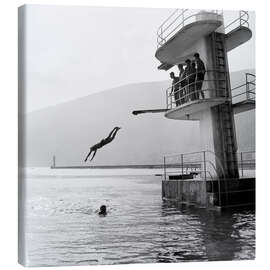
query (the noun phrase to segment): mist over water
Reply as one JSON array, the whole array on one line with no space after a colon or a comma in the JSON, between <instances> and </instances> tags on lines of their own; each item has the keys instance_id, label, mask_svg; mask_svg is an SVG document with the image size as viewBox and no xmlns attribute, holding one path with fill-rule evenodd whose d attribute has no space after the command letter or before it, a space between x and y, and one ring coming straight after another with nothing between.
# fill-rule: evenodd
<instances>
[{"instance_id":1,"label":"mist over water","mask_svg":"<svg viewBox=\"0 0 270 270\"><path fill-rule=\"evenodd\" d=\"M172 203L162 202L161 195L161 178L154 175L162 172L159 170L67 170L57 170L33 168L27 170L25 177L26 191L26 243L27 265L34 266L78 265L169 262L255 259L255 211L247 210L221 213L190 207L181 207ZM97 214L98 209L102 204L106 204L108 208L108 215L104 217Z\"/></svg>"}]
</instances>

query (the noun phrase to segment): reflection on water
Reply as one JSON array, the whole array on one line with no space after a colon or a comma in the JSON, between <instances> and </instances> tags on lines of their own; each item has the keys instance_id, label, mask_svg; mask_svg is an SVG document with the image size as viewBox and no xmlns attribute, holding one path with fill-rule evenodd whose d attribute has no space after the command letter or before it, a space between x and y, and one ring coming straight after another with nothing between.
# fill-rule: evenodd
<instances>
[{"instance_id":1,"label":"reflection on water","mask_svg":"<svg viewBox=\"0 0 270 270\"><path fill-rule=\"evenodd\" d=\"M162 215L167 216L172 215L171 219L175 219L175 215L185 216L184 217L181 222L186 223L186 228L184 228L184 224L181 224L181 229L178 230L178 233L184 229L187 233L186 239L188 243L183 243L178 245L176 250L160 253L158 261L163 262L188 261L217 260L255 259L255 213L251 210L242 210L228 211L221 213L214 211L209 211L202 209L188 207L180 204L167 202L162 205ZM189 246L190 248L185 249L185 246ZM163 241L166 243L165 248L167 247L167 242Z\"/></svg>"},{"instance_id":2,"label":"reflection on water","mask_svg":"<svg viewBox=\"0 0 270 270\"><path fill-rule=\"evenodd\" d=\"M32 266L76 265L99 264L144 263L163 262L253 259L255 258L255 211L247 210L221 213L195 208L185 207L174 203L162 202L160 178L153 176L155 172L151 171L139 176L133 171L130 176L124 175L105 177L90 174L77 177L73 171L70 176L66 177L69 172L65 171L65 177L52 177L52 171L49 177L31 174L26 181L27 196L26 213L27 263ZM106 217L100 217L96 212L101 204L107 204L109 213Z\"/></svg>"}]
</instances>

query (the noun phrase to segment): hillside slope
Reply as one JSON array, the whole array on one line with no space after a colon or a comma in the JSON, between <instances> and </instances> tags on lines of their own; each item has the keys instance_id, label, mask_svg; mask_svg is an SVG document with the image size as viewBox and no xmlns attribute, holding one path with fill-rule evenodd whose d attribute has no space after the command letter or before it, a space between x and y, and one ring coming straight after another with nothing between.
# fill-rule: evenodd
<instances>
[{"instance_id":1,"label":"hillside slope","mask_svg":"<svg viewBox=\"0 0 270 270\"><path fill-rule=\"evenodd\" d=\"M90 146L98 142L108 134L114 126L122 127L113 142L98 151L91 165L147 164L154 164L161 163L163 154L195 151L199 151L199 123L194 121L182 121L168 120L161 114L149 114L134 116L131 112L136 109L165 108L165 94L164 89L170 85L169 81L165 82L155 82L127 85L95 94L26 114L26 143L25 166L49 166L52 162L52 157L55 153L57 165L85 165L83 161L88 151ZM254 111L251 112L244 113L236 117L238 143L241 150L255 148L255 122ZM244 79L243 72L237 72L232 75L232 85L237 83Z\"/></svg>"}]
</instances>

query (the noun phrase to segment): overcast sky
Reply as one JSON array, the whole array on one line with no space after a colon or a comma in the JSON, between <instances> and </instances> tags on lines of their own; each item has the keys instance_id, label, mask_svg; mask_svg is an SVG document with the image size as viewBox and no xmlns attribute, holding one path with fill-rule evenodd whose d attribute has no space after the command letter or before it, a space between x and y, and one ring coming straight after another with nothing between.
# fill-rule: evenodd
<instances>
[{"instance_id":1,"label":"overcast sky","mask_svg":"<svg viewBox=\"0 0 270 270\"><path fill-rule=\"evenodd\" d=\"M108 89L127 84L153 81L168 80L168 72L156 70L159 62L154 56L156 48L156 31L158 27L171 13L173 9L120 8L103 8L64 6L52 6L33 5L27 6L26 25L26 56L27 108L28 112ZM255 68L255 14L250 12L250 27L253 32L252 40L231 52L229 56L230 71L235 71L243 69ZM237 17L238 12L225 12L225 24Z\"/></svg>"}]
</instances>

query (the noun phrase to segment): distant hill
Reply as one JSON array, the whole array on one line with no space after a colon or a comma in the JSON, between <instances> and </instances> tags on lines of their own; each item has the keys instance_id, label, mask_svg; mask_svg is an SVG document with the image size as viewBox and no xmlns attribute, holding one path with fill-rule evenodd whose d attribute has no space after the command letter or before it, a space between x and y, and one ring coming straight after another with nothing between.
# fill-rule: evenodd
<instances>
[{"instance_id":1,"label":"distant hill","mask_svg":"<svg viewBox=\"0 0 270 270\"><path fill-rule=\"evenodd\" d=\"M109 133L114 126L122 127L113 142L98 152L91 165L157 164L162 162L162 156L169 153L197 151L200 149L199 136L199 123L192 121L178 121L166 119L162 114L149 114L134 116L131 112L136 109L165 108L166 104L164 89L170 85L169 81L162 81L127 85L112 89L26 114L26 143L25 166L49 166L52 162L52 156L56 154L56 164L61 165L85 165L83 161L88 151L90 146L98 142ZM238 142L240 150L255 148L255 115L253 110L252 112L244 113L236 117ZM231 81L233 85L244 80L243 72L232 73Z\"/></svg>"}]
</instances>

